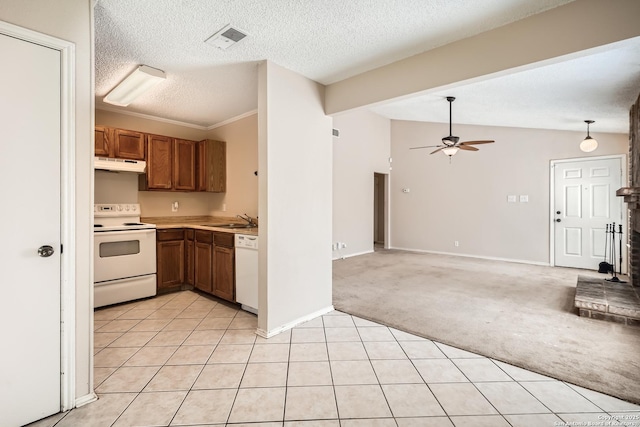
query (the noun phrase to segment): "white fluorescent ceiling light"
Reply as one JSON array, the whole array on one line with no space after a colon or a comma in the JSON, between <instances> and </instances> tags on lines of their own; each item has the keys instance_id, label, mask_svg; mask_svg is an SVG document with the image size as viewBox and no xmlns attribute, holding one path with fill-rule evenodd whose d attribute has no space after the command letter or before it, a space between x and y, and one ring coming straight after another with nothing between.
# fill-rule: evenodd
<instances>
[{"instance_id":1,"label":"white fluorescent ceiling light","mask_svg":"<svg viewBox=\"0 0 640 427\"><path fill-rule=\"evenodd\" d=\"M126 107L138 97L162 81L166 78L164 71L152 68L145 65L141 65L128 76L119 84L114 88L104 97L103 101L110 104Z\"/></svg>"}]
</instances>

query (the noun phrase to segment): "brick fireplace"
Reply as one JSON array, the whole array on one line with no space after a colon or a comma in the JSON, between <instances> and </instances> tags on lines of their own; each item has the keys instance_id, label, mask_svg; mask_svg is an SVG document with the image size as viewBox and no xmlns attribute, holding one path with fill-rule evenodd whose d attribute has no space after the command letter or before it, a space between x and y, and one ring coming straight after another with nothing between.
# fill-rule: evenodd
<instances>
[{"instance_id":1,"label":"brick fireplace","mask_svg":"<svg viewBox=\"0 0 640 427\"><path fill-rule=\"evenodd\" d=\"M629 283L617 283L598 278L583 276L579 276L576 291L575 304L580 316L610 321L627 325L640 326L640 95L630 110L629 154L629 186L618 189L615 195L623 197L628 209L629 221L629 227L627 231L629 248L628 265Z\"/></svg>"},{"instance_id":2,"label":"brick fireplace","mask_svg":"<svg viewBox=\"0 0 640 427\"><path fill-rule=\"evenodd\" d=\"M623 197L628 209L630 222L629 220L629 276L632 284L637 291L640 286L640 95L635 104L631 107L630 114L629 153L629 187L624 187L618 190L616 194Z\"/></svg>"}]
</instances>

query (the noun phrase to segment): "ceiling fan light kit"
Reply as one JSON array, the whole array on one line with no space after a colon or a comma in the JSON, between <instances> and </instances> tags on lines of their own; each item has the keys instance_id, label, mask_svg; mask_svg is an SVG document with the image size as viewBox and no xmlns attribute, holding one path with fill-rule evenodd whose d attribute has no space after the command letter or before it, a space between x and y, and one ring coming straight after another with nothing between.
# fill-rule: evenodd
<instances>
[{"instance_id":1,"label":"ceiling fan light kit","mask_svg":"<svg viewBox=\"0 0 640 427\"><path fill-rule=\"evenodd\" d=\"M459 150L459 148L457 147L445 147L447 148L443 148L442 151L445 155L450 156L452 156L456 154Z\"/></svg>"},{"instance_id":2,"label":"ceiling fan light kit","mask_svg":"<svg viewBox=\"0 0 640 427\"><path fill-rule=\"evenodd\" d=\"M451 162L451 157L455 155L459 150L472 151L478 151L478 148L474 147L473 145L489 143L493 143L495 140L485 140L467 141L459 142L459 137L452 135L452 103L455 99L455 97L449 96L445 98L449 103L449 135L442 138L442 145L412 147L409 149L438 148L429 154L433 154L442 151L449 159Z\"/></svg>"},{"instance_id":3,"label":"ceiling fan light kit","mask_svg":"<svg viewBox=\"0 0 640 427\"><path fill-rule=\"evenodd\" d=\"M580 144L580 149L584 152L591 152L595 150L598 146L598 144L597 140L591 137L589 132L589 128L590 124L595 123L593 120L586 120L583 122L587 123L587 136Z\"/></svg>"}]
</instances>

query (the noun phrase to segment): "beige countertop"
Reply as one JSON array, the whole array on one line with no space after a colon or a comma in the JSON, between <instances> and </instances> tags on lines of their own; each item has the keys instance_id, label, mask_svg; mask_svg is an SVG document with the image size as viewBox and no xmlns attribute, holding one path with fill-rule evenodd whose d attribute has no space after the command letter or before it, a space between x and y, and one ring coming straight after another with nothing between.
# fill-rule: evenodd
<instances>
[{"instance_id":1,"label":"beige countertop","mask_svg":"<svg viewBox=\"0 0 640 427\"><path fill-rule=\"evenodd\" d=\"M234 229L215 227L218 225L233 223L243 224L238 218L230 217L198 216L177 216L175 217L142 217L140 222L155 224L157 229L188 228L212 231L224 232L234 234L258 235L258 227L250 228L242 228Z\"/></svg>"}]
</instances>

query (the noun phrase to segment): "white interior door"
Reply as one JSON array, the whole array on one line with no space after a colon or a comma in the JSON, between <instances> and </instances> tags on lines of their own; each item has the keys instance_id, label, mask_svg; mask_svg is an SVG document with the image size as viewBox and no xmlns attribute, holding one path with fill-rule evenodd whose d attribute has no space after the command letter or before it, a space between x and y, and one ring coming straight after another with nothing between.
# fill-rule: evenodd
<instances>
[{"instance_id":1,"label":"white interior door","mask_svg":"<svg viewBox=\"0 0 640 427\"><path fill-rule=\"evenodd\" d=\"M556 162L554 169L554 245L555 265L569 267L597 270L599 263L605 259L605 239L610 239L610 235L605 234L606 225L614 222L618 224L622 223L622 200L614 194L622 185L622 158L609 158L604 159L583 160L572 162ZM619 257L619 245L616 238L616 258ZM623 244L623 252L627 246Z\"/></svg>"},{"instance_id":2,"label":"white interior door","mask_svg":"<svg viewBox=\"0 0 640 427\"><path fill-rule=\"evenodd\" d=\"M20 426L60 411L61 373L61 323L61 289L60 150L61 60L59 51L0 34L0 50L3 60L0 69L0 107L2 128L0 162L0 174L3 184L2 192L4 205L2 209L0 257L3 266L2 293L0 300L0 327L3 343L0 355L0 416L3 426ZM47 244L55 251L48 257L39 255L38 249Z\"/></svg>"}]
</instances>

